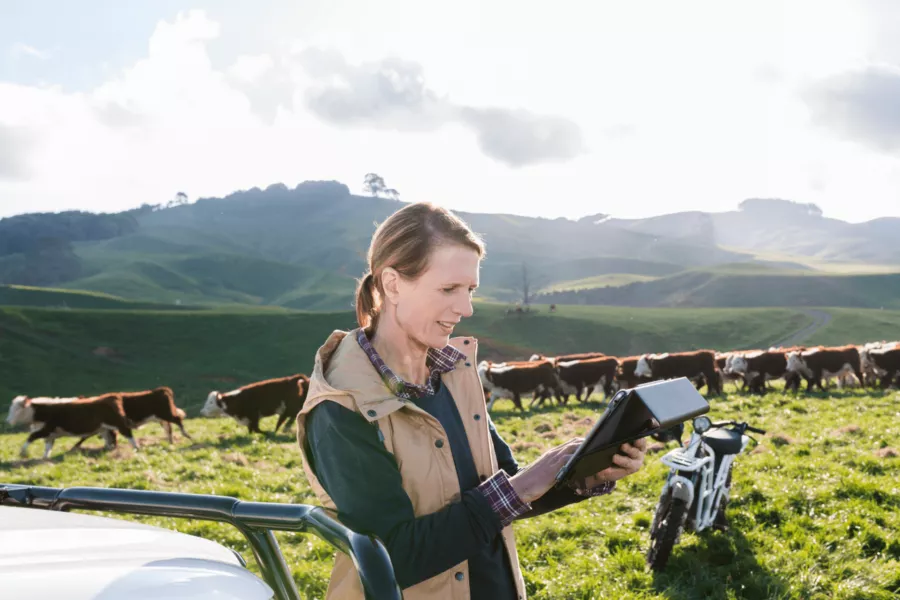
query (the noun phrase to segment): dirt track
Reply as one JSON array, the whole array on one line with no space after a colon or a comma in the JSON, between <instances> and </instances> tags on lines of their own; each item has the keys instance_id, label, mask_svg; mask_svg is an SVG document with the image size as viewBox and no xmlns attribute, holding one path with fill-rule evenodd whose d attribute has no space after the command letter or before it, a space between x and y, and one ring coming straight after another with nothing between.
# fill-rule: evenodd
<instances>
[{"instance_id":1,"label":"dirt track","mask_svg":"<svg viewBox=\"0 0 900 600\"><path fill-rule=\"evenodd\" d=\"M807 326L794 332L787 337L771 344L771 346L793 346L801 344L820 329L828 324L832 319L832 314L823 311L810 309L796 309L814 319L813 322Z\"/></svg>"}]
</instances>

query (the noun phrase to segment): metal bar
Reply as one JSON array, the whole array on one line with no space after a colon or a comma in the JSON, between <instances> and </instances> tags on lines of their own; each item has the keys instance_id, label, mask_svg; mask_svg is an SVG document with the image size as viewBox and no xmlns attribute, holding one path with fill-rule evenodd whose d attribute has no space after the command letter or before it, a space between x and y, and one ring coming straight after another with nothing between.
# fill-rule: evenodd
<instances>
[{"instance_id":1,"label":"metal bar","mask_svg":"<svg viewBox=\"0 0 900 600\"><path fill-rule=\"evenodd\" d=\"M291 572L283 557L278 544L271 530L248 529L244 534L250 543L264 577L275 592L277 597L293 600L299 600L300 596Z\"/></svg>"},{"instance_id":2,"label":"metal bar","mask_svg":"<svg viewBox=\"0 0 900 600\"><path fill-rule=\"evenodd\" d=\"M299 592L272 531L288 531L314 534L352 558L367 600L402 600L402 594L396 580L389 556L383 544L377 538L355 533L327 514L322 508L299 504L248 502L225 496L89 487L55 488L0 483L0 505L18 506L63 511L74 509L224 522L236 527L248 540L264 577L280 600L299 600Z\"/></svg>"}]
</instances>

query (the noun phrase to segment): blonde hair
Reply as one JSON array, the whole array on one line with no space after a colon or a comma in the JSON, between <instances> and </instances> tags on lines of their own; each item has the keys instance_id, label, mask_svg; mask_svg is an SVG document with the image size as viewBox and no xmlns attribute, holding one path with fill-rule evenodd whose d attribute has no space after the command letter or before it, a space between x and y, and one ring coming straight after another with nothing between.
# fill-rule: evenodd
<instances>
[{"instance_id":1,"label":"blonde hair","mask_svg":"<svg viewBox=\"0 0 900 600\"><path fill-rule=\"evenodd\" d=\"M392 214L378 226L374 234L367 254L368 272L358 282L356 293L356 313L359 327L374 329L377 325L384 294L380 278L383 270L389 267L394 269L407 280L416 280L427 266L431 253L440 245L455 244L474 250L482 258L485 254L484 242L469 227L464 221L445 208L425 202L410 204Z\"/></svg>"}]
</instances>

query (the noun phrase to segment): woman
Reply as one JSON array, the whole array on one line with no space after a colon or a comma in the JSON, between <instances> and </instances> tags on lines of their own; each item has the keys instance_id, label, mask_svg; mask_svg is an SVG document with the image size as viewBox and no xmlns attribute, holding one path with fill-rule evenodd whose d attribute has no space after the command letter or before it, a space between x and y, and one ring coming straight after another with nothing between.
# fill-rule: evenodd
<instances>
[{"instance_id":1,"label":"woman","mask_svg":"<svg viewBox=\"0 0 900 600\"><path fill-rule=\"evenodd\" d=\"M398 210L376 229L368 254L369 273L358 284L356 306L359 328L350 332L335 331L317 352L307 400L297 420L305 472L321 504L336 511L347 527L378 536L386 545L405 599L524 599L525 591L510 523L611 491L617 480L638 470L643 464L645 441L623 446L613 466L567 489L553 488L554 477L581 442L578 438L547 452L526 469L521 469L488 418L483 389L476 370L476 339L450 337L456 324L473 313L472 296L479 284L479 268L485 246L458 217L434 205L419 202ZM364 598L352 560L338 553L326 597L338 599Z\"/></svg>"}]
</instances>

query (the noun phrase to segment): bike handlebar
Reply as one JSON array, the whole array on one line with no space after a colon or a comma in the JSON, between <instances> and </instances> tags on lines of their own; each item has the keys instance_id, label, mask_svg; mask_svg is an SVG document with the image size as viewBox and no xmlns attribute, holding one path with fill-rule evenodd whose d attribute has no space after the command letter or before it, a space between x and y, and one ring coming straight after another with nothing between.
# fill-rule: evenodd
<instances>
[{"instance_id":1,"label":"bike handlebar","mask_svg":"<svg viewBox=\"0 0 900 600\"><path fill-rule=\"evenodd\" d=\"M750 431L761 435L765 435L767 431L757 428L753 427L748 424L744 422L739 423L735 421L724 421L726 422L712 423L711 426L713 428L719 428L727 426L734 426L739 428L743 434L744 431Z\"/></svg>"}]
</instances>

